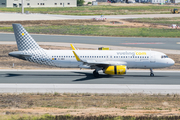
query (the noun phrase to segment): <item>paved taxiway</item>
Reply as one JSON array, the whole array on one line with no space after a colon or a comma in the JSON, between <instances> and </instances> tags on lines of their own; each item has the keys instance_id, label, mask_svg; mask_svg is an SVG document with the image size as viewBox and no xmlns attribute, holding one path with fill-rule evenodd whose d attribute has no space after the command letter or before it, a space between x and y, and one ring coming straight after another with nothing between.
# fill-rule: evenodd
<instances>
[{"instance_id":1,"label":"paved taxiway","mask_svg":"<svg viewBox=\"0 0 180 120\"><path fill-rule=\"evenodd\" d=\"M92 44L101 45L118 46L124 46L133 47L150 48L163 49L180 50L180 48L179 44L177 44L180 40L179 38L147 38L129 37L101 37L83 36L70 36L52 35L32 35L33 38L38 42L58 42L71 43L75 43ZM7 41L5 42L11 41L15 42L15 39L14 34L12 34L0 33L0 41ZM141 43L139 44L123 44L125 43Z\"/></svg>"},{"instance_id":2,"label":"paved taxiway","mask_svg":"<svg viewBox=\"0 0 180 120\"><path fill-rule=\"evenodd\" d=\"M0 13L0 21L16 21L20 20L18 21L27 20L59 20L76 19L91 19L96 17L100 17L100 15L94 16L80 16L66 15L44 14L35 13L33 14L29 14L13 13ZM164 18L171 17L179 17L180 15L176 14L142 14L140 15L106 15L104 16L108 19L121 19L138 18L153 18L166 17Z\"/></svg>"},{"instance_id":3,"label":"paved taxiway","mask_svg":"<svg viewBox=\"0 0 180 120\"><path fill-rule=\"evenodd\" d=\"M0 71L0 93L35 93L39 92L40 93L45 93L50 92L52 93L57 92L62 93L66 92L67 93L133 93L162 94L180 94L180 72L177 71L155 72L155 77L150 77L148 71L128 71L127 75L119 76L110 76L101 74L99 78L94 78L90 70L86 71L82 70L74 71L73 70L69 71L53 71L49 70L45 71L16 71L2 70L4 71Z\"/></svg>"}]
</instances>

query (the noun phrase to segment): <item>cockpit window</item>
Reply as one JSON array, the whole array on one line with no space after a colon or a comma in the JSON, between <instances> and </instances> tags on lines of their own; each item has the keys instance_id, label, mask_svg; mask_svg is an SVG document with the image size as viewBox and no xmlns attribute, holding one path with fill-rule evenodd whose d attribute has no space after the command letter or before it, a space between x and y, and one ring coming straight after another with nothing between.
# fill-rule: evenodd
<instances>
[{"instance_id":1,"label":"cockpit window","mask_svg":"<svg viewBox=\"0 0 180 120\"><path fill-rule=\"evenodd\" d=\"M168 56L164 55L162 56L160 57L162 58L168 58Z\"/></svg>"}]
</instances>

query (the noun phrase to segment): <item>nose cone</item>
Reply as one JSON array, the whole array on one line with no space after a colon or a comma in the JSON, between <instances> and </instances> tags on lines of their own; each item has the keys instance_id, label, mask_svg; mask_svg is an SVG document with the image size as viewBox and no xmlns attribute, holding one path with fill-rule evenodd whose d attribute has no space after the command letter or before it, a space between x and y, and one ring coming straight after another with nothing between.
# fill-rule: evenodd
<instances>
[{"instance_id":1,"label":"nose cone","mask_svg":"<svg viewBox=\"0 0 180 120\"><path fill-rule=\"evenodd\" d=\"M169 59L168 64L171 66L175 64L174 60L170 58Z\"/></svg>"}]
</instances>

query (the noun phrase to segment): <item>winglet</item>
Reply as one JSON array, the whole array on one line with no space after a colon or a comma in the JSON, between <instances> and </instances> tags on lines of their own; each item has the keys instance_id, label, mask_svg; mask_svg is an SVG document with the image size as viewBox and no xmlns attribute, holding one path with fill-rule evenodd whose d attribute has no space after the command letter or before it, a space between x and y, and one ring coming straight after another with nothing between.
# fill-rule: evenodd
<instances>
[{"instance_id":1,"label":"winglet","mask_svg":"<svg viewBox=\"0 0 180 120\"><path fill-rule=\"evenodd\" d=\"M76 50L76 48L71 44L70 44L72 48L72 50Z\"/></svg>"},{"instance_id":2,"label":"winglet","mask_svg":"<svg viewBox=\"0 0 180 120\"><path fill-rule=\"evenodd\" d=\"M82 61L75 52L74 50L73 53L75 57L78 62L82 62Z\"/></svg>"}]
</instances>

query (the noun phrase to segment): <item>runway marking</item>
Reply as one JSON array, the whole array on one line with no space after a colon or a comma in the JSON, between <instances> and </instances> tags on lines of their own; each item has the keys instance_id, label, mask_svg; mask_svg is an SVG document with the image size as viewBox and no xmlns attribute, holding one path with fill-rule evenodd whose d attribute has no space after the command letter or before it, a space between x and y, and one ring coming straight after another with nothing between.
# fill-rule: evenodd
<instances>
[{"instance_id":1,"label":"runway marking","mask_svg":"<svg viewBox=\"0 0 180 120\"><path fill-rule=\"evenodd\" d=\"M130 45L143 44L166 44L164 43L158 42L155 42L151 43L119 43L121 44Z\"/></svg>"},{"instance_id":2,"label":"runway marking","mask_svg":"<svg viewBox=\"0 0 180 120\"><path fill-rule=\"evenodd\" d=\"M0 84L0 93L52 93L56 92L63 93L120 93L118 94L125 93L136 93L155 94L179 94L180 92L180 85L152 85L140 84L142 85L136 84L137 85L132 84L126 85L128 84L92 84L94 85L88 84L47 84Z\"/></svg>"},{"instance_id":3,"label":"runway marking","mask_svg":"<svg viewBox=\"0 0 180 120\"><path fill-rule=\"evenodd\" d=\"M177 42L177 44L180 44L180 42Z\"/></svg>"}]
</instances>

